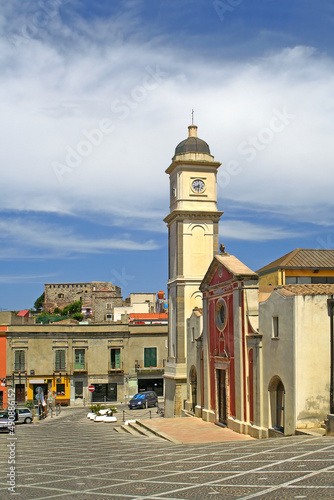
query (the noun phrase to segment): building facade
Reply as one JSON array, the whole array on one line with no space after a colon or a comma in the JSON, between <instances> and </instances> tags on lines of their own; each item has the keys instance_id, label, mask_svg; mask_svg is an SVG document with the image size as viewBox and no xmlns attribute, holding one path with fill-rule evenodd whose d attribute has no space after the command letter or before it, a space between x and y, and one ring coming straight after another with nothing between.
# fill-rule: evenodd
<instances>
[{"instance_id":1,"label":"building facade","mask_svg":"<svg viewBox=\"0 0 334 500\"><path fill-rule=\"evenodd\" d=\"M7 354L7 326L0 325L0 408L7 407L7 393L6 378L7 362L6 358Z\"/></svg>"},{"instance_id":2,"label":"building facade","mask_svg":"<svg viewBox=\"0 0 334 500\"><path fill-rule=\"evenodd\" d=\"M52 398L58 403L65 405L80 405L91 402L117 402L124 401L139 390L156 390L159 395L163 395L163 375L167 352L167 344L168 330L167 325L138 325L125 323L106 325L12 325L7 325L6 385L15 391L16 400L19 404L36 399L36 395L42 391L46 400ZM94 385L95 390L92 394L88 390L88 385Z\"/></svg>"},{"instance_id":3,"label":"building facade","mask_svg":"<svg viewBox=\"0 0 334 500\"><path fill-rule=\"evenodd\" d=\"M330 318L327 300L334 294L334 284L306 284L304 285L285 285L276 289L267 300L259 304L259 330L262 335L263 365L263 423L266 428L278 431L287 435L294 434L296 430L320 425L326 418L330 408Z\"/></svg>"},{"instance_id":4,"label":"building facade","mask_svg":"<svg viewBox=\"0 0 334 500\"><path fill-rule=\"evenodd\" d=\"M259 291L258 276L235 257L230 255L222 249L222 253L215 256L203 280L200 288L203 293L203 330L201 334L201 321L199 310L195 309L188 323L188 390L185 408L202 419L226 426L235 431L259 438L294 434L299 430L311 427L318 427L323 423L330 411L331 347L331 304L334 293L334 284L318 283L282 285L267 293Z\"/></svg>"},{"instance_id":5,"label":"building facade","mask_svg":"<svg viewBox=\"0 0 334 500\"><path fill-rule=\"evenodd\" d=\"M201 284L203 295L203 365L199 372L203 375L204 396L202 400L201 415L204 420L218 423L240 433L250 434L255 437L263 437L267 434L262 425L262 404L260 390L261 380L262 358L261 346L262 338L258 330L258 276L235 257L229 254L222 249L222 253L214 258Z\"/></svg>"},{"instance_id":6,"label":"building facade","mask_svg":"<svg viewBox=\"0 0 334 500\"><path fill-rule=\"evenodd\" d=\"M334 284L334 250L330 249L301 249L297 248L258 270L259 280L260 287L268 287L268 290L273 290L276 286L292 284L317 284L321 283Z\"/></svg>"}]
</instances>

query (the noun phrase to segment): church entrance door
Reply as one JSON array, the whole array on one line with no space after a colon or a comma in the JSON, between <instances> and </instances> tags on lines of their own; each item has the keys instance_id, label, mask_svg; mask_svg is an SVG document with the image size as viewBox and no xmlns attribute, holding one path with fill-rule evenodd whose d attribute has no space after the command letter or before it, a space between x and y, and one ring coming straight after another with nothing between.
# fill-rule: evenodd
<instances>
[{"instance_id":1,"label":"church entrance door","mask_svg":"<svg viewBox=\"0 0 334 500\"><path fill-rule=\"evenodd\" d=\"M218 421L223 424L227 426L227 421L226 398L226 370L221 370L220 368L217 372L218 394Z\"/></svg>"}]
</instances>

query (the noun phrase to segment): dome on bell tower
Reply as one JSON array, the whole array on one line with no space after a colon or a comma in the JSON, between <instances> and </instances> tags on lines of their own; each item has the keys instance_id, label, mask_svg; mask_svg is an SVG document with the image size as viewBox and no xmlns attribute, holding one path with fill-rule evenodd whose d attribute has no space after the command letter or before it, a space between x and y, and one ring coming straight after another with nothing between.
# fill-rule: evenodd
<instances>
[{"instance_id":1,"label":"dome on bell tower","mask_svg":"<svg viewBox=\"0 0 334 500\"><path fill-rule=\"evenodd\" d=\"M195 152L209 154L210 156L210 148L206 142L197 137L197 125L191 125L188 127L189 133L188 138L184 140L179 143L175 150L175 155L179 155L184 153L188 153Z\"/></svg>"}]
</instances>

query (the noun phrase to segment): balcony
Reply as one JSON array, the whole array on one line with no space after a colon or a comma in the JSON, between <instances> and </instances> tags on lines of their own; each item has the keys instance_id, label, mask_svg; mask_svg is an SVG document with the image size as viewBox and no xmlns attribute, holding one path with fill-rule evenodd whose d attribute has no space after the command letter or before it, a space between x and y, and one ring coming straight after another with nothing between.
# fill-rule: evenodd
<instances>
[{"instance_id":1,"label":"balcony","mask_svg":"<svg viewBox=\"0 0 334 500\"><path fill-rule=\"evenodd\" d=\"M14 366L14 370L13 370L16 375L25 375L27 373L26 370L25 365L23 364L17 365L19 364L15 364Z\"/></svg>"},{"instance_id":2,"label":"balcony","mask_svg":"<svg viewBox=\"0 0 334 500\"><path fill-rule=\"evenodd\" d=\"M88 371L88 365L86 361L82 362L74 362L73 367L73 373L87 373Z\"/></svg>"},{"instance_id":3,"label":"balcony","mask_svg":"<svg viewBox=\"0 0 334 500\"><path fill-rule=\"evenodd\" d=\"M158 366L152 367L154 366L147 367L143 367L137 364L136 363L135 367L137 374L140 375L148 374L155 375L162 375L164 372L164 367L162 366Z\"/></svg>"},{"instance_id":4,"label":"balcony","mask_svg":"<svg viewBox=\"0 0 334 500\"><path fill-rule=\"evenodd\" d=\"M124 373L123 362L114 363L109 361L108 370L108 374L113 375L123 374Z\"/></svg>"}]
</instances>

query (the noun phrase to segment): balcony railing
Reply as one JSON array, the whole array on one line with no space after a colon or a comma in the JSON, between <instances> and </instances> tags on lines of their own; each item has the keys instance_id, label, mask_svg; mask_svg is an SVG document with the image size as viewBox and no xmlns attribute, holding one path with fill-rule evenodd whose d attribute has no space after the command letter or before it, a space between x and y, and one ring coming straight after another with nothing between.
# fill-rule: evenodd
<instances>
[{"instance_id":1,"label":"balcony railing","mask_svg":"<svg viewBox=\"0 0 334 500\"><path fill-rule=\"evenodd\" d=\"M68 371L67 367L66 365L62 365L56 364L55 367L54 372L64 372Z\"/></svg>"},{"instance_id":2,"label":"balcony railing","mask_svg":"<svg viewBox=\"0 0 334 500\"><path fill-rule=\"evenodd\" d=\"M25 372L25 364L15 364L14 367L14 372Z\"/></svg>"},{"instance_id":3,"label":"balcony railing","mask_svg":"<svg viewBox=\"0 0 334 500\"><path fill-rule=\"evenodd\" d=\"M123 362L115 363L111 363L113 362L109 361L108 369L108 373L111 374L119 374L124 373Z\"/></svg>"},{"instance_id":4,"label":"balcony railing","mask_svg":"<svg viewBox=\"0 0 334 500\"><path fill-rule=\"evenodd\" d=\"M83 361L85 362L74 362L73 367L73 372L87 372L88 370L88 366L87 361Z\"/></svg>"},{"instance_id":5,"label":"balcony railing","mask_svg":"<svg viewBox=\"0 0 334 500\"><path fill-rule=\"evenodd\" d=\"M160 374L164 372L164 367L162 366L154 366L146 367L135 365L136 371L143 374L146 373L153 373Z\"/></svg>"}]
</instances>

